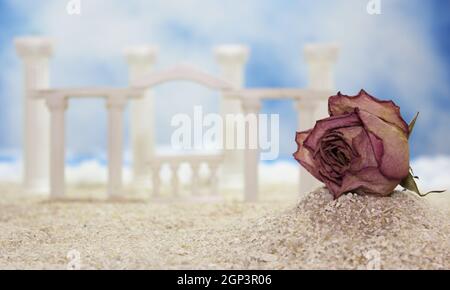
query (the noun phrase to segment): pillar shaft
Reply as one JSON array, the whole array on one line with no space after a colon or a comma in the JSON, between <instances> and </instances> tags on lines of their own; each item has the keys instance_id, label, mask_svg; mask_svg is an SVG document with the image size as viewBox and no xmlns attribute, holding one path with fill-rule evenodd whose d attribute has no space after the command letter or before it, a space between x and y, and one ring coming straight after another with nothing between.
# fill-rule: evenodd
<instances>
[{"instance_id":1,"label":"pillar shaft","mask_svg":"<svg viewBox=\"0 0 450 290\"><path fill-rule=\"evenodd\" d=\"M52 43L49 39L41 38L25 37L16 39L15 43L17 52L23 63L24 75L24 97L23 104L24 108L23 113L23 163L24 168L23 183L27 192L34 193L48 193L49 167L49 113L44 100L34 98L33 91L39 89L45 89L49 87L49 60L53 53L53 47Z\"/></svg>"},{"instance_id":2,"label":"pillar shaft","mask_svg":"<svg viewBox=\"0 0 450 290\"><path fill-rule=\"evenodd\" d=\"M244 194L244 198L246 202L253 202L258 201L259 189L259 162L260 156L258 140L259 136L259 132L256 134L257 149L252 149L250 146L250 137L252 133L246 128L246 146L244 152ZM261 103L259 99L244 99L242 106L244 115L253 114L257 116L259 114L261 107ZM255 124L257 129L259 131L259 125L260 124ZM258 123L258 117L256 119Z\"/></svg>"},{"instance_id":3,"label":"pillar shaft","mask_svg":"<svg viewBox=\"0 0 450 290\"><path fill-rule=\"evenodd\" d=\"M304 50L304 54L308 67L308 88L313 90L324 91L331 91L335 89L335 84L334 67L338 57L339 49L337 45L333 44L310 44L305 46ZM323 100L299 100L296 105L298 116L298 125L299 131L304 131L313 127L316 120L322 119L328 117L328 106L326 98ZM320 182L313 177L306 169L300 167L299 185L301 194L309 192L320 186Z\"/></svg>"},{"instance_id":4,"label":"pillar shaft","mask_svg":"<svg viewBox=\"0 0 450 290\"><path fill-rule=\"evenodd\" d=\"M63 95L54 95L47 98L47 103L50 113L50 125L51 129L50 140L50 181L50 196L53 198L63 197L65 194L65 112L67 108L67 101Z\"/></svg>"},{"instance_id":5,"label":"pillar shaft","mask_svg":"<svg viewBox=\"0 0 450 290\"><path fill-rule=\"evenodd\" d=\"M109 196L114 196L121 195L123 182L122 178L123 162L123 128L124 130L123 121L124 109L127 101L126 97L118 96L110 96L107 101L108 117L108 192Z\"/></svg>"},{"instance_id":6,"label":"pillar shaft","mask_svg":"<svg viewBox=\"0 0 450 290\"><path fill-rule=\"evenodd\" d=\"M339 47L334 44L310 44L305 46L304 52L305 58L308 65L308 88L324 91L331 91L335 90L335 74L334 69L339 53ZM315 119L321 119L328 116L328 110L327 101L320 101L316 112Z\"/></svg>"},{"instance_id":7,"label":"pillar shaft","mask_svg":"<svg viewBox=\"0 0 450 290\"><path fill-rule=\"evenodd\" d=\"M149 173L146 169L146 163L154 157L156 141L155 134L155 120L154 97L150 89L145 94L143 98L130 101L131 130L133 185L138 189L145 188L149 180ZM152 71L157 53L157 48L150 46L145 46L141 47L131 47L126 50L126 56L129 67L129 82L132 87L142 78Z\"/></svg>"},{"instance_id":8,"label":"pillar shaft","mask_svg":"<svg viewBox=\"0 0 450 290\"><path fill-rule=\"evenodd\" d=\"M223 45L215 48L215 55L221 71L222 77L233 85L237 89L244 87L245 83L245 69L249 55L249 51L248 47L240 45ZM243 184L243 152L239 150L224 150L224 160L222 170L222 175L220 179L223 187L230 188L242 188ZM238 114L242 113L242 104L241 100L228 98L228 95L224 94L221 100L221 113L224 117L228 114ZM225 145L229 137L237 133L231 129L234 129L225 127L223 141Z\"/></svg>"},{"instance_id":9,"label":"pillar shaft","mask_svg":"<svg viewBox=\"0 0 450 290\"><path fill-rule=\"evenodd\" d=\"M320 103L310 100L299 100L295 103L298 116L298 132L309 130L315 125L315 113L319 104ZM320 182L313 177L306 169L300 166L299 183L299 190L300 194L308 193L309 192L320 186Z\"/></svg>"}]
</instances>

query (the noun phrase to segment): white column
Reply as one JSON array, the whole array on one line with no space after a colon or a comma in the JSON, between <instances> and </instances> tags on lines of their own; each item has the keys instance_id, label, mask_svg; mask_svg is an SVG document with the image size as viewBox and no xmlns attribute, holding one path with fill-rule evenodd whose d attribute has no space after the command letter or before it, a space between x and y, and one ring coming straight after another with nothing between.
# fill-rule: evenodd
<instances>
[{"instance_id":1,"label":"white column","mask_svg":"<svg viewBox=\"0 0 450 290\"><path fill-rule=\"evenodd\" d=\"M132 155L133 177L133 184L137 190L145 189L148 185L149 180L146 168L146 163L154 157L155 143L154 131L155 121L154 101L152 91L148 90L142 99L130 100L131 133ZM126 57L129 67L129 82L132 87L142 78L152 71L155 61L157 53L157 48L152 46L142 46L140 47L131 47L125 50Z\"/></svg>"},{"instance_id":2,"label":"white column","mask_svg":"<svg viewBox=\"0 0 450 290\"><path fill-rule=\"evenodd\" d=\"M222 77L233 85L237 89L241 88L245 86L245 69L249 56L249 48L242 45L223 45L215 48L215 55L221 70ZM222 175L220 179L222 184L225 188L242 188L243 184L243 152L238 150L224 150L224 161L221 172ZM223 116L227 114L237 114L242 113L242 105L240 100L232 99L228 98L227 95L223 95L221 102L221 112ZM229 135L235 134L231 128L225 128L224 141L224 145Z\"/></svg>"},{"instance_id":3,"label":"white column","mask_svg":"<svg viewBox=\"0 0 450 290\"><path fill-rule=\"evenodd\" d=\"M259 164L260 154L259 149L251 149L249 145L250 144L249 139L250 133L247 127L246 132L247 138L246 142L246 146L244 152L244 178L245 176L244 185L244 197L246 202L254 202L258 200L259 188L258 176L259 172ZM244 99L242 105L245 117L249 114L253 114L258 115L260 111L261 107L261 103L259 99L254 98L250 99ZM257 127L259 131L259 124L256 124L256 129ZM257 132L257 141L259 137L259 132ZM257 147L259 148L259 143Z\"/></svg>"},{"instance_id":4,"label":"white column","mask_svg":"<svg viewBox=\"0 0 450 290\"><path fill-rule=\"evenodd\" d=\"M53 45L51 40L44 38L24 37L15 40L16 50L23 62L24 74L23 127L23 151L24 173L23 180L25 189L31 193L48 193L49 175L49 114L43 99L38 100L33 98L33 91L37 89L45 89L49 87L49 60L53 53Z\"/></svg>"},{"instance_id":5,"label":"white column","mask_svg":"<svg viewBox=\"0 0 450 290\"><path fill-rule=\"evenodd\" d=\"M122 180L123 158L123 118L124 110L127 100L125 96L109 96L107 100L108 118L108 194L112 196L122 195Z\"/></svg>"},{"instance_id":6,"label":"white column","mask_svg":"<svg viewBox=\"0 0 450 290\"><path fill-rule=\"evenodd\" d=\"M299 99L301 100L296 101L295 105L298 115L298 131L305 131L311 129L315 124L315 112L319 103L311 100L303 100ZM320 182L313 177L307 170L300 166L299 193L302 194L307 193L313 190L319 186Z\"/></svg>"},{"instance_id":7,"label":"white column","mask_svg":"<svg viewBox=\"0 0 450 290\"><path fill-rule=\"evenodd\" d=\"M335 77L334 68L338 58L339 52L339 47L335 44L309 44L305 46L304 51L305 58L308 65L308 73L309 81L308 85L310 89L326 91L331 91L335 90ZM327 101L325 100L319 103L315 116L316 119L321 119L328 116L328 110Z\"/></svg>"},{"instance_id":8,"label":"white column","mask_svg":"<svg viewBox=\"0 0 450 290\"><path fill-rule=\"evenodd\" d=\"M50 142L50 195L53 198L63 197L65 193L65 112L67 108L67 101L64 95L52 95L47 98L47 105L50 111L50 125L51 129Z\"/></svg>"}]
</instances>

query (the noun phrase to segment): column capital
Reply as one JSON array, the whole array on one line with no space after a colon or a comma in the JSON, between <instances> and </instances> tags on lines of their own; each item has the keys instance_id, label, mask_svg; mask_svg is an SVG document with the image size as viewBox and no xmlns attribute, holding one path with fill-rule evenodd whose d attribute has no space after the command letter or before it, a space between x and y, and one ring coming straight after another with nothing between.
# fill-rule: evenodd
<instances>
[{"instance_id":1,"label":"column capital","mask_svg":"<svg viewBox=\"0 0 450 290\"><path fill-rule=\"evenodd\" d=\"M238 44L228 44L226 45L221 45L214 48L214 53L216 58L219 63L234 63L245 64L248 60L250 54L250 50L247 46Z\"/></svg>"},{"instance_id":2,"label":"column capital","mask_svg":"<svg viewBox=\"0 0 450 290\"><path fill-rule=\"evenodd\" d=\"M68 101L66 97L64 95L58 94L54 94L56 95L51 95L46 98L46 103L50 111L55 111L62 110L62 111L66 110L68 105Z\"/></svg>"},{"instance_id":3,"label":"column capital","mask_svg":"<svg viewBox=\"0 0 450 290\"><path fill-rule=\"evenodd\" d=\"M128 101L128 98L125 96L108 96L106 101L106 105L108 109L118 109L123 110Z\"/></svg>"},{"instance_id":4,"label":"column capital","mask_svg":"<svg viewBox=\"0 0 450 290\"><path fill-rule=\"evenodd\" d=\"M308 63L317 62L327 62L334 63L338 60L339 50L340 50L338 45L333 43L318 43L314 44L307 44L304 48L304 54L305 58Z\"/></svg>"},{"instance_id":5,"label":"column capital","mask_svg":"<svg viewBox=\"0 0 450 290\"><path fill-rule=\"evenodd\" d=\"M26 59L33 58L37 59L42 58L50 58L53 54L53 42L50 38L36 37L21 37L15 39L15 45L18 55L22 58Z\"/></svg>"},{"instance_id":6,"label":"column capital","mask_svg":"<svg viewBox=\"0 0 450 290\"><path fill-rule=\"evenodd\" d=\"M129 65L134 65L153 64L155 61L159 50L157 46L148 45L145 45L141 46L134 46L126 48L124 53L126 58Z\"/></svg>"}]
</instances>

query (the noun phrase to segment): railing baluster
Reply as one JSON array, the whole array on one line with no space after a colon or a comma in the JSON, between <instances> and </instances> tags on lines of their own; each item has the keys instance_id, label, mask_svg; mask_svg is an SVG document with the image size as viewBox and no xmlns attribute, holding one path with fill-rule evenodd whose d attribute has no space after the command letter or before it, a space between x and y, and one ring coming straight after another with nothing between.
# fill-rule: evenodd
<instances>
[{"instance_id":1,"label":"railing baluster","mask_svg":"<svg viewBox=\"0 0 450 290\"><path fill-rule=\"evenodd\" d=\"M153 193L153 197L159 197L160 195L160 187L161 183L160 176L161 164L157 163L153 163L155 164L152 164L152 179Z\"/></svg>"},{"instance_id":2,"label":"railing baluster","mask_svg":"<svg viewBox=\"0 0 450 290\"><path fill-rule=\"evenodd\" d=\"M213 161L208 164L210 172L210 185L211 195L215 196L219 194L218 181L218 173L219 163Z\"/></svg>"},{"instance_id":3,"label":"railing baluster","mask_svg":"<svg viewBox=\"0 0 450 290\"><path fill-rule=\"evenodd\" d=\"M171 181L172 189L172 193L174 197L178 197L179 195L179 178L178 173L179 165L181 165L177 162L175 161L171 163L170 166L172 173Z\"/></svg>"},{"instance_id":4,"label":"railing baluster","mask_svg":"<svg viewBox=\"0 0 450 290\"><path fill-rule=\"evenodd\" d=\"M200 164L197 162L193 161L190 165L192 170L192 183L191 185L192 195L195 196L199 194L199 186L200 182L199 174Z\"/></svg>"}]
</instances>

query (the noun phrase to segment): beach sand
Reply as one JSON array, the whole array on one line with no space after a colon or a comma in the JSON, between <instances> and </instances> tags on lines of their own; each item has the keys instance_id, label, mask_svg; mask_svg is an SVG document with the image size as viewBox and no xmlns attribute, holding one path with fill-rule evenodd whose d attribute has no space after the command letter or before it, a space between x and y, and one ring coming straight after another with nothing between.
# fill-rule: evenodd
<instances>
[{"instance_id":1,"label":"beach sand","mask_svg":"<svg viewBox=\"0 0 450 290\"><path fill-rule=\"evenodd\" d=\"M90 200L49 201L44 198L22 195L17 185L0 185L0 269L66 269L74 259L73 253L79 253L79 264L82 269L367 269L450 269L450 230L449 213L407 192L396 192L389 198L380 198L350 194L334 202L326 189L319 189L297 201L290 199L270 200L250 205L234 201L201 203L183 202L154 202L142 200Z\"/></svg>"}]
</instances>

